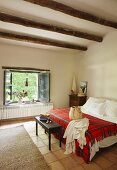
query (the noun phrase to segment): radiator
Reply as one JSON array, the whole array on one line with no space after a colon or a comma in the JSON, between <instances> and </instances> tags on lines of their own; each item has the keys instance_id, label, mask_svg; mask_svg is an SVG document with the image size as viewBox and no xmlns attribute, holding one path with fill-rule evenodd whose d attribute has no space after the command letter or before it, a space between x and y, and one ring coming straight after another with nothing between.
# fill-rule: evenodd
<instances>
[{"instance_id":1,"label":"radiator","mask_svg":"<svg viewBox=\"0 0 117 170\"><path fill-rule=\"evenodd\" d=\"M0 119L5 119L16 118L23 117L34 116L38 115L42 113L44 113L50 110L51 109L53 109L53 103L39 103L37 104L16 104L8 106L1 106L0 109Z\"/></svg>"}]
</instances>

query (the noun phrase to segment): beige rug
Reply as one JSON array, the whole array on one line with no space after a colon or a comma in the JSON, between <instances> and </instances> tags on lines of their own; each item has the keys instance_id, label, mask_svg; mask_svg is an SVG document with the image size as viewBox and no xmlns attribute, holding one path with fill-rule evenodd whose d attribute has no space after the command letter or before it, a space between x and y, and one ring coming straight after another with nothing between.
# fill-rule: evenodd
<instances>
[{"instance_id":1,"label":"beige rug","mask_svg":"<svg viewBox=\"0 0 117 170\"><path fill-rule=\"evenodd\" d=\"M46 163L42 155L36 146L33 142L23 126L19 126L19 127L12 128L1 130L0 131L0 170L48 170L50 169Z\"/></svg>"}]
</instances>

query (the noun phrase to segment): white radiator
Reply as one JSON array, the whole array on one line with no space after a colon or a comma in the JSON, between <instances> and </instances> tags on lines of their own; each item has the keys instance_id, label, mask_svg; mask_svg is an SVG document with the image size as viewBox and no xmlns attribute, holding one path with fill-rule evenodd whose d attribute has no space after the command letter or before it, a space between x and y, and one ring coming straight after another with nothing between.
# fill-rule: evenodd
<instances>
[{"instance_id":1,"label":"white radiator","mask_svg":"<svg viewBox=\"0 0 117 170\"><path fill-rule=\"evenodd\" d=\"M38 115L42 113L44 113L50 110L51 109L53 109L53 103L38 103L34 104L15 104L13 105L0 107L0 119L5 119L16 118L23 117L34 116Z\"/></svg>"}]
</instances>

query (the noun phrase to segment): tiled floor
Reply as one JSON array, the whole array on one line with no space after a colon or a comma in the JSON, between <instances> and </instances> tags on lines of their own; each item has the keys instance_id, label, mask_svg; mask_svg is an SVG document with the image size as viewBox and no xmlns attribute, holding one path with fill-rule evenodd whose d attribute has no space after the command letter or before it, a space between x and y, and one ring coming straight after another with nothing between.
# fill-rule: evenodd
<instances>
[{"instance_id":1,"label":"tiled floor","mask_svg":"<svg viewBox=\"0 0 117 170\"><path fill-rule=\"evenodd\" d=\"M43 155L47 163L48 163L52 170L117 170L117 144L108 148L106 148L97 153L97 154L94 158L90 164L86 164L83 160L83 159L75 155L76 154L66 155L64 154L65 148L64 144L63 143L61 149L59 146L59 141L52 136L52 142L51 140L52 145L51 146L52 150L50 152L48 149L48 138L47 134L44 133L44 129L40 126L38 131L39 135L38 138L35 134L35 123L34 121L30 121L28 122L22 122L8 123L4 125L1 125L0 128L1 129L18 126L22 124L23 124L25 128L28 132L32 139L35 144L36 144L40 151Z\"/></svg>"}]
</instances>

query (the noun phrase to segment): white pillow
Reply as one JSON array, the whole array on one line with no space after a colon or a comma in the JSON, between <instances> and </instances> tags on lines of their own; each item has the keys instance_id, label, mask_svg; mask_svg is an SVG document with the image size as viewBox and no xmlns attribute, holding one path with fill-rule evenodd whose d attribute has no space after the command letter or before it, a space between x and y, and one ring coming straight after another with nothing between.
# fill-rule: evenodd
<instances>
[{"instance_id":1,"label":"white pillow","mask_svg":"<svg viewBox=\"0 0 117 170\"><path fill-rule=\"evenodd\" d=\"M90 106L91 103L101 103L105 102L105 99L101 98L89 97L89 98L86 103L82 106L82 109L87 111Z\"/></svg>"},{"instance_id":2,"label":"white pillow","mask_svg":"<svg viewBox=\"0 0 117 170\"><path fill-rule=\"evenodd\" d=\"M106 110L105 115L111 117L117 117L117 102L116 101L106 100Z\"/></svg>"},{"instance_id":3,"label":"white pillow","mask_svg":"<svg viewBox=\"0 0 117 170\"><path fill-rule=\"evenodd\" d=\"M96 102L98 103L94 102L92 104L91 102L87 110L87 113L94 115L102 115L102 117L105 113L105 103L103 102L104 103L100 103Z\"/></svg>"}]
</instances>

